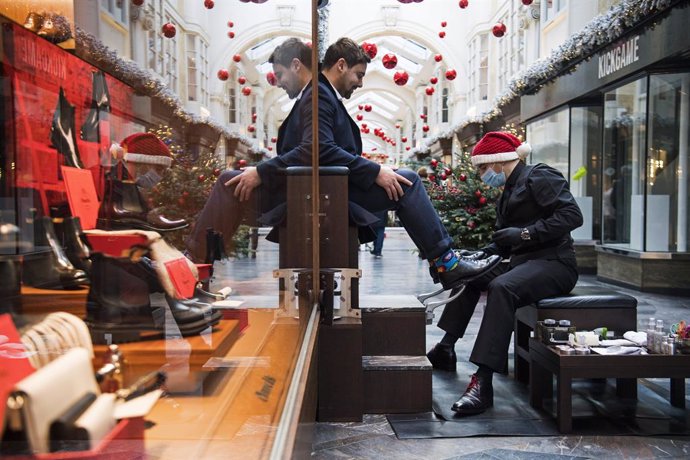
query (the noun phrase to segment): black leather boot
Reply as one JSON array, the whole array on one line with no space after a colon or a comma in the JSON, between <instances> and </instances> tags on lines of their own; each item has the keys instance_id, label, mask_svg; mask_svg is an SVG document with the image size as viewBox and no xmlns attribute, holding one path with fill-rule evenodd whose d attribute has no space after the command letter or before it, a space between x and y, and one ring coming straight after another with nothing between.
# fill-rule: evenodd
<instances>
[{"instance_id":1,"label":"black leather boot","mask_svg":"<svg viewBox=\"0 0 690 460\"><path fill-rule=\"evenodd\" d=\"M464 393L459 400L454 403L451 409L461 415L472 415L482 413L493 406L493 390L491 377L481 377L478 373L471 376L471 381Z\"/></svg>"},{"instance_id":2,"label":"black leather boot","mask_svg":"<svg viewBox=\"0 0 690 460\"><path fill-rule=\"evenodd\" d=\"M24 284L38 288L47 289L74 289L89 283L87 273L74 267L65 254L56 236L52 221L48 216L33 219L34 231L35 252L24 254L22 277Z\"/></svg>"},{"instance_id":3,"label":"black leather boot","mask_svg":"<svg viewBox=\"0 0 690 460\"><path fill-rule=\"evenodd\" d=\"M99 210L98 228L109 230L114 229L142 229L163 232L182 229L189 225L185 219L169 219L159 214L155 209L150 211L136 184L130 181L124 181L109 177L106 182L106 190L104 199Z\"/></svg>"},{"instance_id":4,"label":"black leather boot","mask_svg":"<svg viewBox=\"0 0 690 460\"><path fill-rule=\"evenodd\" d=\"M173 336L179 331L182 336L195 335L215 325L220 319L220 315L215 315L208 304L182 304L168 305L165 300L151 305L151 292L163 292L149 261L132 262L128 259L112 258L96 252L92 257L92 283L87 299L87 313L86 322L90 329L94 344L119 343L162 338L168 330ZM175 324L169 324L171 318Z\"/></svg>"},{"instance_id":5,"label":"black leather boot","mask_svg":"<svg viewBox=\"0 0 690 460\"><path fill-rule=\"evenodd\" d=\"M66 256L75 267L88 273L90 271L91 263L90 259L91 251L87 238L82 229L79 217L69 216L71 217L57 218L53 218L53 224L58 238L64 248Z\"/></svg>"},{"instance_id":6,"label":"black leather boot","mask_svg":"<svg viewBox=\"0 0 690 460\"><path fill-rule=\"evenodd\" d=\"M448 371L455 372L456 370L457 360L456 353L453 346L437 343L426 355L431 363L433 368Z\"/></svg>"},{"instance_id":7,"label":"black leather boot","mask_svg":"<svg viewBox=\"0 0 690 460\"><path fill-rule=\"evenodd\" d=\"M100 142L99 121L107 119L111 110L109 93L106 82L104 73L100 70L92 73L92 98L90 111L81 127L80 134L80 138L85 141L92 142Z\"/></svg>"},{"instance_id":8,"label":"black leather boot","mask_svg":"<svg viewBox=\"0 0 690 460\"><path fill-rule=\"evenodd\" d=\"M64 94L64 89L60 87L58 104L54 113L52 122L50 139L51 143L64 158L64 165L72 167L83 168L79 153L76 139L75 116L75 107L69 103Z\"/></svg>"}]
</instances>

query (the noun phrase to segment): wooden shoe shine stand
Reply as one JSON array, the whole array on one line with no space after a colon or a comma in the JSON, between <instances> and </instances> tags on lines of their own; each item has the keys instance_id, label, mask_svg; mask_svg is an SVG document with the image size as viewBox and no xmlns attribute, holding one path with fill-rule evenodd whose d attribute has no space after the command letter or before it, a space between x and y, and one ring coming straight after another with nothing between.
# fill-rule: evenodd
<instances>
[{"instance_id":1,"label":"wooden shoe shine stand","mask_svg":"<svg viewBox=\"0 0 690 460\"><path fill-rule=\"evenodd\" d=\"M336 319L331 323L322 321L319 326L317 358L318 393L317 421L361 421L364 413L405 413L426 412L431 410L432 368L425 355L425 339L426 329L425 308L414 296L375 296L359 297L357 279L352 279L350 291L342 293L341 302L347 296L355 312L347 316L336 311ZM322 269L356 269L358 265L358 249L357 228L348 221L348 169L340 167L322 167L319 172L320 180L320 264ZM288 168L288 207L286 224L280 231L280 269L302 268L311 266L311 168Z\"/></svg>"}]
</instances>

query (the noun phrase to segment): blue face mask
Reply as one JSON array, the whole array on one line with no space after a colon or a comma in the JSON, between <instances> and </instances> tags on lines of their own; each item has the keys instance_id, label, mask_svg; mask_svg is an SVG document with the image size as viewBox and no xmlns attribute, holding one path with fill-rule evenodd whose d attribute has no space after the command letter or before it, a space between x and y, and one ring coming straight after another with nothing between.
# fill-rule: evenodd
<instances>
[{"instance_id":1,"label":"blue face mask","mask_svg":"<svg viewBox=\"0 0 690 460\"><path fill-rule=\"evenodd\" d=\"M488 168L485 172L481 177L481 180L486 184L492 187L500 187L506 184L506 177L504 172L496 173L492 168Z\"/></svg>"}]
</instances>

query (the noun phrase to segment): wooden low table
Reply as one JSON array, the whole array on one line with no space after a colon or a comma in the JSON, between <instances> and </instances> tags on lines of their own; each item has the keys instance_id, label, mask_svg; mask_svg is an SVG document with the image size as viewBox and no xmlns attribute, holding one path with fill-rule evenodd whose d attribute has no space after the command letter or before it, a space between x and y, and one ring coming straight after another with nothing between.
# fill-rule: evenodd
<instances>
[{"instance_id":1,"label":"wooden low table","mask_svg":"<svg viewBox=\"0 0 690 460\"><path fill-rule=\"evenodd\" d=\"M545 345L535 339L530 339L530 356L532 364L530 368L530 404L537 409L543 408L543 397L552 395L552 375L557 378L556 415L559 432L564 433L572 432L572 380L576 378L617 378L617 394L622 397L637 398L637 378L670 378L670 401L673 406L685 408L685 378L690 377L690 355L599 355L594 353L587 355L573 355L564 353L553 347Z\"/></svg>"}]
</instances>

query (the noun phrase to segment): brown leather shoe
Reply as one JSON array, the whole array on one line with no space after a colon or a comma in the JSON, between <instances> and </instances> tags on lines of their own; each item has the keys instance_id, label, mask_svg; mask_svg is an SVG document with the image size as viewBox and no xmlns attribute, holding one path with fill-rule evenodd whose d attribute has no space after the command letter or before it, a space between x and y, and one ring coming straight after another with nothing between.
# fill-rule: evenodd
<instances>
[{"instance_id":1,"label":"brown leather shoe","mask_svg":"<svg viewBox=\"0 0 690 460\"><path fill-rule=\"evenodd\" d=\"M471 375L471 381L464 393L459 400L454 403L451 409L461 415L472 415L482 413L493 406L493 389L491 380L486 378L481 378L476 374Z\"/></svg>"}]
</instances>

